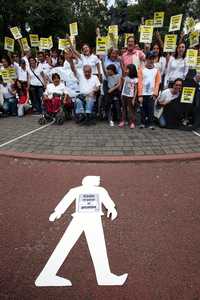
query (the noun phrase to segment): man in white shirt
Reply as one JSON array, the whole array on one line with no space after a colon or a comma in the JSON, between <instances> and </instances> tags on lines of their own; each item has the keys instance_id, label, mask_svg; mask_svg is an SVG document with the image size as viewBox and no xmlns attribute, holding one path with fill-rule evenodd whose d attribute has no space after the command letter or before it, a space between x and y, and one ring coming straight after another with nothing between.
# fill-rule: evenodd
<instances>
[{"instance_id":1,"label":"man in white shirt","mask_svg":"<svg viewBox=\"0 0 200 300\"><path fill-rule=\"evenodd\" d=\"M96 93L99 91L100 87L100 82L97 76L96 75L92 75L92 69L90 65L85 65L83 68L83 75L79 74L79 88L81 96L82 97L77 97L76 102L76 113L78 116L79 121L83 121L83 116L87 124L89 124L91 119L91 117L96 99ZM83 115L86 114L86 116Z\"/></svg>"}]
</instances>

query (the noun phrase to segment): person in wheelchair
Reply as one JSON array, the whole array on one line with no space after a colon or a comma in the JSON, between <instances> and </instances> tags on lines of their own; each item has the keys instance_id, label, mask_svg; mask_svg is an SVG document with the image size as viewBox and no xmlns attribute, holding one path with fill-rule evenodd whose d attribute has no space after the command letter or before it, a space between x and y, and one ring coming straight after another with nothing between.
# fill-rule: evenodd
<instances>
[{"instance_id":1,"label":"person in wheelchair","mask_svg":"<svg viewBox=\"0 0 200 300\"><path fill-rule=\"evenodd\" d=\"M83 74L79 74L78 76L79 82L79 86L80 94L76 97L75 104L75 111L77 122L85 122L82 124L87 124L87 125L91 124L96 98L97 92L99 91L100 87L100 82L97 76L96 75L92 75L92 69L90 65L85 65L83 68Z\"/></svg>"},{"instance_id":2,"label":"person in wheelchair","mask_svg":"<svg viewBox=\"0 0 200 300\"><path fill-rule=\"evenodd\" d=\"M64 110L66 110L64 108L68 106L68 104L70 101L68 94L68 92L64 84L60 82L60 75L56 73L55 72L52 76L52 83L49 83L47 86L43 96L43 114L42 118L40 120L40 124L41 123L45 123L44 118L47 121L54 118L55 116L56 122L56 123L61 124L63 124L65 116ZM43 117L43 122L41 120Z\"/></svg>"}]
</instances>

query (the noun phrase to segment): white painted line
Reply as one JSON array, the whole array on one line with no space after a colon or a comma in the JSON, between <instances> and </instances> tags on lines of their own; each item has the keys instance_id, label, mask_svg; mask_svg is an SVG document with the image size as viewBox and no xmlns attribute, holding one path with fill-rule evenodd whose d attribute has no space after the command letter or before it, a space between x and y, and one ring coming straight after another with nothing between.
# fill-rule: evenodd
<instances>
[{"instance_id":1,"label":"white painted line","mask_svg":"<svg viewBox=\"0 0 200 300\"><path fill-rule=\"evenodd\" d=\"M31 131L20 136L10 140L2 144L0 144L0 148L1 148L16 141L25 137L32 134L45 128L48 127L54 123L55 123L55 120L51 121L53 122L48 123L48 124L43 126Z\"/></svg>"},{"instance_id":2,"label":"white painted line","mask_svg":"<svg viewBox=\"0 0 200 300\"><path fill-rule=\"evenodd\" d=\"M197 131L192 131L194 134L200 137L200 133L196 132Z\"/></svg>"}]
</instances>

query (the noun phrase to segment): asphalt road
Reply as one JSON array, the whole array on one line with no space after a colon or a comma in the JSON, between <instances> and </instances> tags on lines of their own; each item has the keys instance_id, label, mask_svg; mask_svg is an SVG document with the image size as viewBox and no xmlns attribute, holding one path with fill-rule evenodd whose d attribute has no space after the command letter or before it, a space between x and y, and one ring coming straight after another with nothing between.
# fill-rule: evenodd
<instances>
[{"instance_id":1,"label":"asphalt road","mask_svg":"<svg viewBox=\"0 0 200 300\"><path fill-rule=\"evenodd\" d=\"M0 234L1 238L0 249L0 299L21 300L71 299L76 300L170 300L200 300L200 294L200 167L200 162L147 163L105 164L68 163L22 160L0 157ZM59 287L39 288L34 286L34 282L62 235L70 221L74 206L72 205L62 218L54 223L48 221L49 215L65 193L72 187L80 184L82 178L87 175L100 175L104 187L109 191L111 198L115 201L119 215L113 223L104 216L103 223L109 259L112 272L117 274L128 273L128 279L124 287L101 287L97 286L93 267L84 235L80 239L59 271L59 275L71 279L73 287Z\"/></svg>"}]
</instances>

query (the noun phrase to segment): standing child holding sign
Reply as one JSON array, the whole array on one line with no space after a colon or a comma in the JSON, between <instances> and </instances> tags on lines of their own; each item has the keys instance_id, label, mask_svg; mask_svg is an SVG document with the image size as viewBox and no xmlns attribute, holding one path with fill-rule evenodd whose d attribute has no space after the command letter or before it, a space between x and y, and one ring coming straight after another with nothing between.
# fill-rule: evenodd
<instances>
[{"instance_id":1,"label":"standing child holding sign","mask_svg":"<svg viewBox=\"0 0 200 300\"><path fill-rule=\"evenodd\" d=\"M125 76L123 80L122 99L122 120L119 124L119 127L122 128L125 126L125 120L127 116L127 112L129 111L130 115L130 129L134 129L135 127L135 118L134 107L135 101L137 94L137 81L138 83L137 76L137 71L135 65L131 64L127 66L125 70Z\"/></svg>"}]
</instances>

